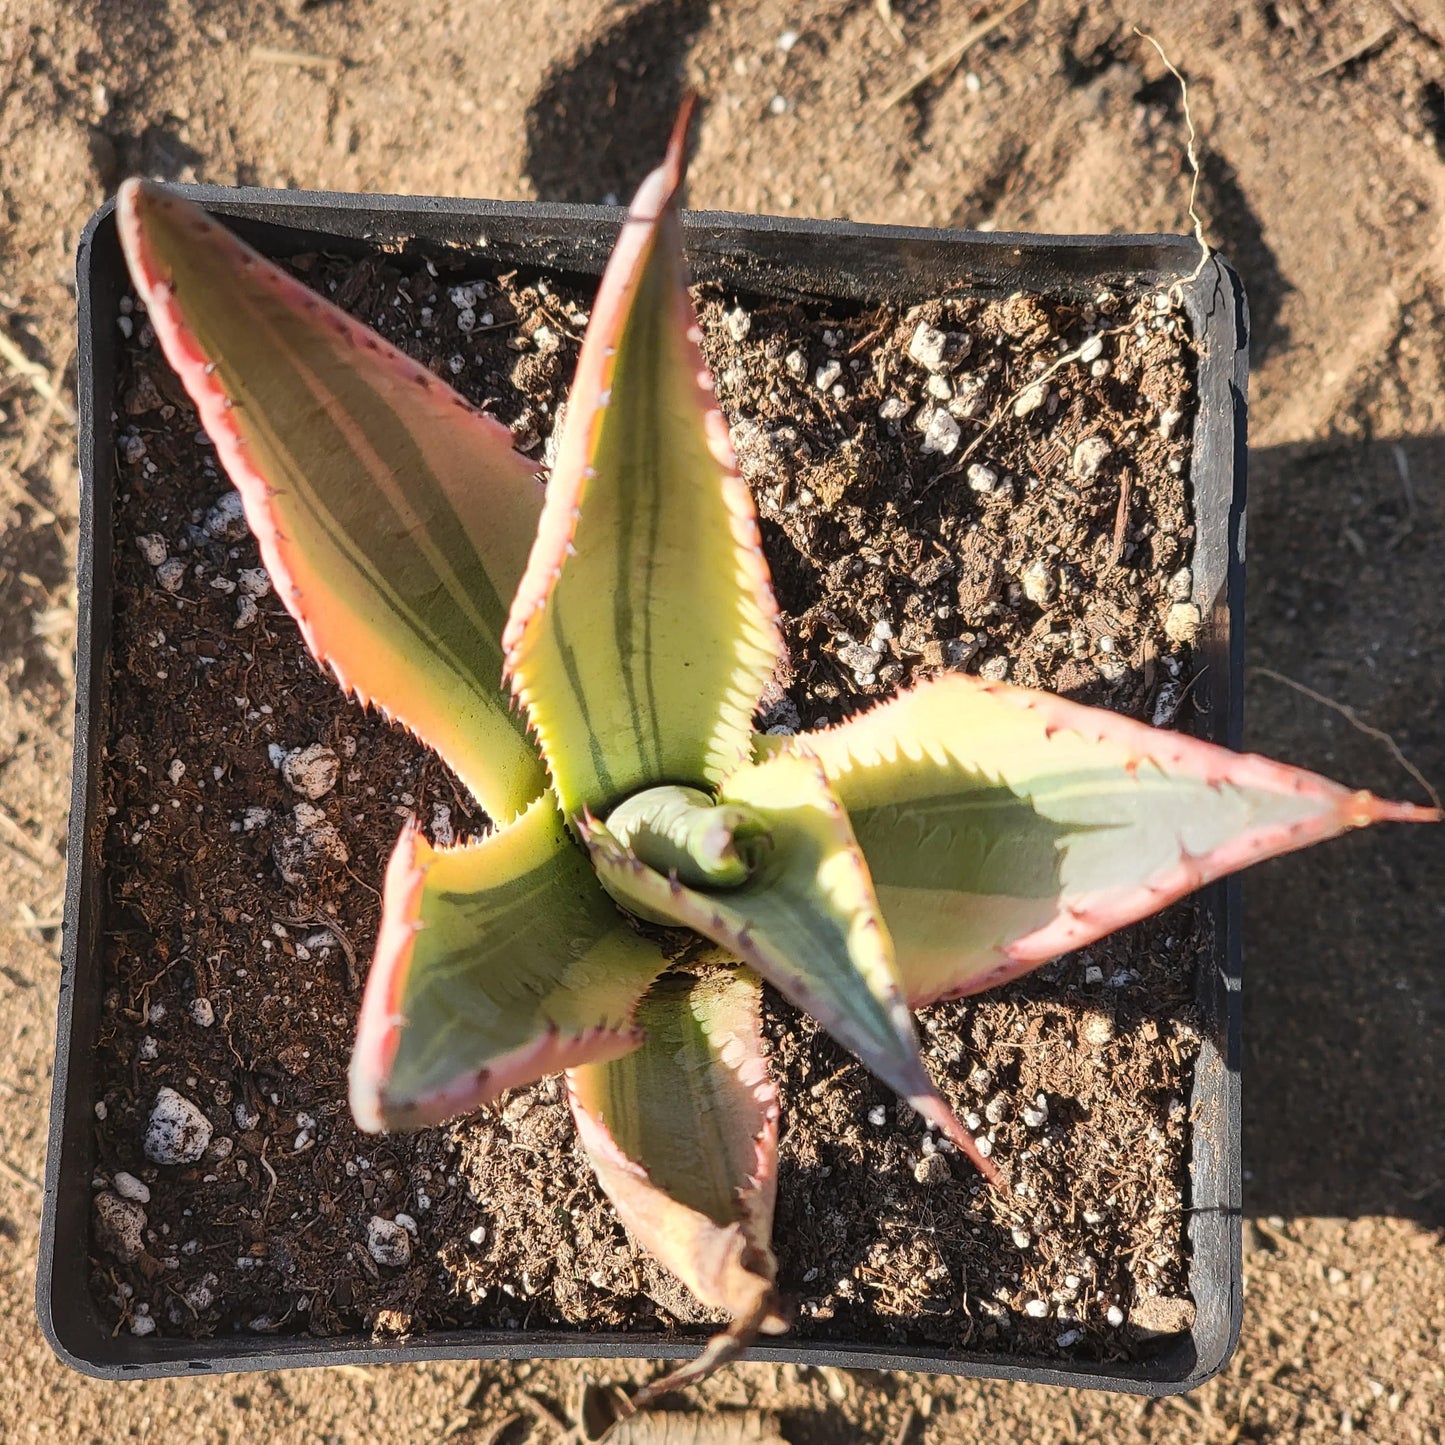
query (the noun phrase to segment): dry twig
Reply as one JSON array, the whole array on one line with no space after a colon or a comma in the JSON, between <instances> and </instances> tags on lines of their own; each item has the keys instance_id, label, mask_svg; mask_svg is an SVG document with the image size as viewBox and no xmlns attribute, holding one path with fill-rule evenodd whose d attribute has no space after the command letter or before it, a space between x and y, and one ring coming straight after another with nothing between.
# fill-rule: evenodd
<instances>
[{"instance_id":1,"label":"dry twig","mask_svg":"<svg viewBox=\"0 0 1445 1445\"><path fill-rule=\"evenodd\" d=\"M0 806L0 843L29 862L44 870L54 870L63 868L64 860L55 848L47 843L34 837L13 818L4 808Z\"/></svg>"}]
</instances>

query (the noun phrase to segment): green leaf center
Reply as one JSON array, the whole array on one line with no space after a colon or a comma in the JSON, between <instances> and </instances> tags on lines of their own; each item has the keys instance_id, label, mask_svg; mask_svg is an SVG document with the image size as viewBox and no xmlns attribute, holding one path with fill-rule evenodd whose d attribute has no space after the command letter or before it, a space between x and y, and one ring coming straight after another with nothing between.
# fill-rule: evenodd
<instances>
[{"instance_id":1,"label":"green leaf center","mask_svg":"<svg viewBox=\"0 0 1445 1445\"><path fill-rule=\"evenodd\" d=\"M643 790L617 806L609 815L605 825L616 841L650 868L694 888L736 888L746 883L768 854L772 840L766 821L751 809L733 804L718 805L705 791L685 786L666 785Z\"/></svg>"}]
</instances>

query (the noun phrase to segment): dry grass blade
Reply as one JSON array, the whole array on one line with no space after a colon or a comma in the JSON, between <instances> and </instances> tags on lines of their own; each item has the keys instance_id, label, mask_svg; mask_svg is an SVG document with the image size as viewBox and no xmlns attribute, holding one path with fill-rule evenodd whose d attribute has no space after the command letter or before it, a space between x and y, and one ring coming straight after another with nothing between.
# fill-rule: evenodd
<instances>
[{"instance_id":1,"label":"dry grass blade","mask_svg":"<svg viewBox=\"0 0 1445 1445\"><path fill-rule=\"evenodd\" d=\"M0 1156L0 1173L14 1182L28 1187L35 1191L43 1193L43 1184L39 1181L13 1164L3 1156Z\"/></svg>"},{"instance_id":2,"label":"dry grass blade","mask_svg":"<svg viewBox=\"0 0 1445 1445\"><path fill-rule=\"evenodd\" d=\"M876 106L876 113L881 115L913 94L916 90L938 78L958 64L971 48L1024 6L1030 0L1013 0L1001 10L974 25L957 40L938 55L928 60L920 72L888 93Z\"/></svg>"},{"instance_id":3,"label":"dry grass blade","mask_svg":"<svg viewBox=\"0 0 1445 1445\"><path fill-rule=\"evenodd\" d=\"M675 1412L646 1412L631 1417L619 1423L606 1438L609 1445L786 1445L775 1419L758 1411L739 1411L708 1414Z\"/></svg>"},{"instance_id":4,"label":"dry grass blade","mask_svg":"<svg viewBox=\"0 0 1445 1445\"><path fill-rule=\"evenodd\" d=\"M1441 808L1441 797L1437 790L1405 755L1393 737L1385 731L1363 721L1352 708L1270 668L1256 665L1250 670L1280 683L1339 714L1360 732L1383 743L1398 763L1427 794L1435 808Z\"/></svg>"},{"instance_id":5,"label":"dry grass blade","mask_svg":"<svg viewBox=\"0 0 1445 1445\"><path fill-rule=\"evenodd\" d=\"M64 867L64 860L56 849L47 842L35 838L6 811L0 807L0 842L33 863L45 869L58 869Z\"/></svg>"},{"instance_id":6,"label":"dry grass blade","mask_svg":"<svg viewBox=\"0 0 1445 1445\"><path fill-rule=\"evenodd\" d=\"M18 471L0 461L0 487L16 501L24 504L33 510L39 523L47 525L57 520L55 514L34 496L22 481Z\"/></svg>"},{"instance_id":7,"label":"dry grass blade","mask_svg":"<svg viewBox=\"0 0 1445 1445\"><path fill-rule=\"evenodd\" d=\"M69 367L75 351L75 345L72 340L67 346L59 363L55 366L48 379L46 388L42 395L41 409L30 423L27 437L13 468L22 476L36 460L44 440L45 432L61 401L65 374Z\"/></svg>"},{"instance_id":8,"label":"dry grass blade","mask_svg":"<svg viewBox=\"0 0 1445 1445\"><path fill-rule=\"evenodd\" d=\"M1316 81L1349 64L1367 55L1391 37L1395 29L1394 22L1387 22L1380 29L1324 64L1307 73L1304 78L1308 82Z\"/></svg>"},{"instance_id":9,"label":"dry grass blade","mask_svg":"<svg viewBox=\"0 0 1445 1445\"><path fill-rule=\"evenodd\" d=\"M345 69L345 63L340 57L298 50L257 45L252 47L249 53L249 61L252 66L268 65L317 71L326 74L333 74Z\"/></svg>"},{"instance_id":10,"label":"dry grass blade","mask_svg":"<svg viewBox=\"0 0 1445 1445\"><path fill-rule=\"evenodd\" d=\"M73 425L77 419L72 407L57 395L57 388L52 385L50 377L45 368L27 358L5 332L0 329L0 357L12 373L25 379L44 401L52 402L56 409Z\"/></svg>"}]
</instances>

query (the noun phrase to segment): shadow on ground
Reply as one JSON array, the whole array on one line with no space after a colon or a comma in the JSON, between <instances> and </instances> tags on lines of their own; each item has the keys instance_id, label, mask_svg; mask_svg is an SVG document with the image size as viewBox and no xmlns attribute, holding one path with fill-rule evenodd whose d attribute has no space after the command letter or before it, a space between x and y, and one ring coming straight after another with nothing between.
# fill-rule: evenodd
<instances>
[{"instance_id":1,"label":"shadow on ground","mask_svg":"<svg viewBox=\"0 0 1445 1445\"><path fill-rule=\"evenodd\" d=\"M709 17L705 0L658 0L618 23L549 73L528 113L526 171L542 200L593 203L609 199L626 202L662 153L685 88L684 61L693 38Z\"/></svg>"},{"instance_id":2,"label":"shadow on ground","mask_svg":"<svg viewBox=\"0 0 1445 1445\"><path fill-rule=\"evenodd\" d=\"M1247 1213L1328 1216L1393 1215L1445 1227L1445 975L1439 938L1445 923L1445 835L1397 826L1355 836L1256 870L1245 879L1244 1096ZM1380 740L1258 670L1269 668L1333 698L1388 734L1437 788L1445 782L1445 721L1439 667L1440 612L1420 603L1439 596L1439 561L1445 536L1445 436L1273 448L1251 454L1245 745L1391 796L1426 800Z\"/></svg>"}]
</instances>

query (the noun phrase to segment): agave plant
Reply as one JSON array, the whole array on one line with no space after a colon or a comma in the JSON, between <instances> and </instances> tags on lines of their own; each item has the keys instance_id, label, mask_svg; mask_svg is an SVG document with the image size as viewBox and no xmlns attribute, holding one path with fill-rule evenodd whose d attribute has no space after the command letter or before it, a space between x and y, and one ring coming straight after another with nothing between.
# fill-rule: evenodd
<instances>
[{"instance_id":1,"label":"agave plant","mask_svg":"<svg viewBox=\"0 0 1445 1445\"><path fill-rule=\"evenodd\" d=\"M1038 693L957 674L920 686L840 726L791 738L757 737L753 714L784 649L751 497L736 470L702 356L680 243L685 116L632 205L596 298L546 489L503 426L172 193L130 180L118 197L120 238L152 323L238 490L272 579L311 651L347 691L407 726L444 758L494 822L486 837L440 849L408 824L386 869L383 915L350 1070L351 1109L366 1131L435 1124L563 1069L581 1144L622 1219L638 1240L731 1324L694 1363L653 1389L693 1378L785 1321L770 1248L779 1106L760 1037L760 977L813 1017L996 1181L999 1176L945 1102L921 1061L910 1010L1000 984L1251 862L1381 819L1422 820L1434 814ZM639 919L692 929L731 967L678 968Z\"/></svg>"}]
</instances>

